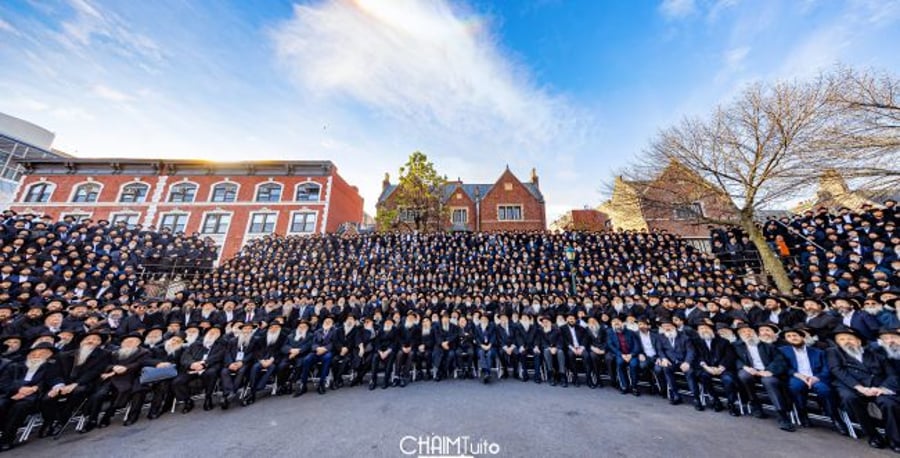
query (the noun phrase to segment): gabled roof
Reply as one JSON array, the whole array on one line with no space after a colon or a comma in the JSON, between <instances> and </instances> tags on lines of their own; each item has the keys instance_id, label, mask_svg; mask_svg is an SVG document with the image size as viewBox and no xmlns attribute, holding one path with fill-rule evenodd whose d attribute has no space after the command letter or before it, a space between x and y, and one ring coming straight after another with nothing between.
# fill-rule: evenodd
<instances>
[{"instance_id":1,"label":"gabled roof","mask_svg":"<svg viewBox=\"0 0 900 458\"><path fill-rule=\"evenodd\" d=\"M457 182L450 182L445 185L441 195L445 201L449 199L459 186L465 194L473 201L477 201L478 199L482 198L493 188L494 184L460 184ZM543 202L544 198L539 188L534 183L524 182L521 184L538 200ZM376 203L382 203L396 190L397 185L391 184L384 188Z\"/></svg>"}]
</instances>

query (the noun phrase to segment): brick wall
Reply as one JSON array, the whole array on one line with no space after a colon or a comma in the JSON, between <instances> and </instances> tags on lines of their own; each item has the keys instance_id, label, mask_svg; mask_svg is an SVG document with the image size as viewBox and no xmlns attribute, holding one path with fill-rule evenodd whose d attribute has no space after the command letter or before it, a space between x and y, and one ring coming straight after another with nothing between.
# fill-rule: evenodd
<instances>
[{"instance_id":1,"label":"brick wall","mask_svg":"<svg viewBox=\"0 0 900 458\"><path fill-rule=\"evenodd\" d=\"M545 206L531 194L511 171L507 169L500 177L492 188L482 199L480 204L481 216L481 231L488 231L544 230L546 226ZM498 209L499 205L520 205L522 209L522 221L498 221Z\"/></svg>"}]
</instances>

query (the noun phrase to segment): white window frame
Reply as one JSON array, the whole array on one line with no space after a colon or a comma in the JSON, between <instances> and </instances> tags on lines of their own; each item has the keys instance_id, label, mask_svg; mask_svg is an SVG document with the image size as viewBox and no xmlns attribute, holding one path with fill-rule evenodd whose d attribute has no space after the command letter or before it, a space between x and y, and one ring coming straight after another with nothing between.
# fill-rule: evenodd
<instances>
[{"instance_id":1,"label":"white window frame","mask_svg":"<svg viewBox=\"0 0 900 458\"><path fill-rule=\"evenodd\" d=\"M271 234L275 234L277 227L279 212L271 210L260 210L254 211L248 214L247 226L245 232L246 235L251 236L255 236L259 237ZM253 217L258 214L270 214L275 216L272 232L251 232L251 228L253 224Z\"/></svg>"},{"instance_id":2,"label":"white window frame","mask_svg":"<svg viewBox=\"0 0 900 458\"><path fill-rule=\"evenodd\" d=\"M205 236L223 236L227 235L231 228L233 222L234 212L228 211L220 211L212 210L203 213L200 227L198 232ZM206 225L206 221L208 217L213 215L226 215L229 217L229 221L226 227L224 232L204 232Z\"/></svg>"},{"instance_id":3,"label":"white window frame","mask_svg":"<svg viewBox=\"0 0 900 458\"><path fill-rule=\"evenodd\" d=\"M298 202L310 202L308 203L323 202L323 185L317 182L310 180L295 184L294 193L291 200ZM301 200L297 199L298 192L301 186L306 186L308 185L313 185L317 186L319 190L318 194L318 198L315 200Z\"/></svg>"},{"instance_id":4,"label":"white window frame","mask_svg":"<svg viewBox=\"0 0 900 458\"><path fill-rule=\"evenodd\" d=\"M450 224L468 224L468 207L450 207L451 212L450 213ZM453 218L456 211L463 211L465 215L464 221L460 222L455 222Z\"/></svg>"},{"instance_id":5,"label":"white window frame","mask_svg":"<svg viewBox=\"0 0 900 458\"><path fill-rule=\"evenodd\" d=\"M210 187L210 190L207 201L214 203L233 203L238 201L238 197L240 192L241 185L237 182L228 180L224 180L212 184ZM215 191L216 187L221 185L231 185L236 187L235 195L234 200L228 201L214 201L213 198Z\"/></svg>"},{"instance_id":6,"label":"white window frame","mask_svg":"<svg viewBox=\"0 0 900 458\"><path fill-rule=\"evenodd\" d=\"M53 193L54 193L57 187L56 183L49 181L35 181L27 186L24 193L21 197L20 202L25 203L48 203L52 202ZM37 185L45 185L49 186L49 193L46 201L32 201L30 202L26 200L30 193L31 188Z\"/></svg>"},{"instance_id":7,"label":"white window frame","mask_svg":"<svg viewBox=\"0 0 900 458\"><path fill-rule=\"evenodd\" d=\"M197 198L199 194L200 189L200 185L198 183L191 181L186 180L182 181L174 182L169 185L167 195L165 201L161 203L173 204L192 203L197 202ZM195 186L195 192L192 201L171 201L173 190L176 186L183 185L187 184Z\"/></svg>"},{"instance_id":8,"label":"white window frame","mask_svg":"<svg viewBox=\"0 0 900 458\"><path fill-rule=\"evenodd\" d=\"M319 222L318 219L318 212L313 210L298 210L290 212L290 220L288 221L288 225L287 232L290 234L315 234ZM311 231L293 231L294 224L294 220L296 216L302 214L309 214L313 215L313 227Z\"/></svg>"},{"instance_id":9,"label":"white window frame","mask_svg":"<svg viewBox=\"0 0 900 458\"><path fill-rule=\"evenodd\" d=\"M274 181L269 181L261 182L256 184L254 189L253 202L264 203L277 203L282 202L284 195L284 184L273 180ZM279 187L279 196L278 200L267 200L263 201L259 200L259 194L261 186L268 186L270 185L274 185Z\"/></svg>"},{"instance_id":10,"label":"white window frame","mask_svg":"<svg viewBox=\"0 0 900 458\"><path fill-rule=\"evenodd\" d=\"M693 209L694 205L699 209L700 213L686 218L680 217L678 213L680 205L676 205L673 209L673 220L680 221L689 221L701 219L705 217L705 209L702 202L698 201L694 201L687 204L684 206L689 206Z\"/></svg>"},{"instance_id":11,"label":"white window frame","mask_svg":"<svg viewBox=\"0 0 900 458\"><path fill-rule=\"evenodd\" d=\"M72 188L69 198L67 202L72 203L95 203L100 202L100 198L103 192L104 184L100 182L96 181L85 181L74 184ZM77 202L74 200L76 195L79 188L80 187L88 184L99 186L99 190L97 192L97 199L93 201L79 201Z\"/></svg>"},{"instance_id":12,"label":"white window frame","mask_svg":"<svg viewBox=\"0 0 900 458\"><path fill-rule=\"evenodd\" d=\"M134 211L124 211L118 212L110 213L109 217L110 225L115 225L117 221L116 222L116 218L122 216L135 216L135 223L131 224L126 220L126 225L132 227L135 225L140 224L141 213Z\"/></svg>"},{"instance_id":13,"label":"white window frame","mask_svg":"<svg viewBox=\"0 0 900 458\"><path fill-rule=\"evenodd\" d=\"M186 211L167 211L160 213L157 221L156 228L161 231L163 228L163 221L166 216L172 215L185 216L184 228L182 232L187 233L188 224L190 220L191 213ZM179 232L175 227L171 227L171 231L173 234Z\"/></svg>"},{"instance_id":14,"label":"white window frame","mask_svg":"<svg viewBox=\"0 0 900 458\"><path fill-rule=\"evenodd\" d=\"M151 192L152 186L148 183L141 181L132 181L125 183L120 186L118 195L116 199L116 203L146 203L151 196ZM124 195L124 191L127 186L136 184L140 184L146 186L147 192L142 200L140 201L122 202L122 198Z\"/></svg>"},{"instance_id":15,"label":"white window frame","mask_svg":"<svg viewBox=\"0 0 900 458\"><path fill-rule=\"evenodd\" d=\"M523 205L519 204L497 204L497 221L516 222L520 222L525 220L524 209ZM500 210L502 208L519 208L519 219L512 219L505 216L501 219Z\"/></svg>"}]
</instances>

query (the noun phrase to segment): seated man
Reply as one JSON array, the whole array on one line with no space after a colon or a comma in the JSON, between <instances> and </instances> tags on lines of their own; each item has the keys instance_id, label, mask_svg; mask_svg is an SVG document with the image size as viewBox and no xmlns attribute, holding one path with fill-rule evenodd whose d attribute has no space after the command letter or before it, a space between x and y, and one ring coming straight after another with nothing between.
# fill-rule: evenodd
<instances>
[{"instance_id":1,"label":"seated man","mask_svg":"<svg viewBox=\"0 0 900 458\"><path fill-rule=\"evenodd\" d=\"M489 315L486 313L480 316L480 321L475 328L475 338L477 346L478 363L482 380L486 385L490 380L490 375L494 359L496 358L496 329Z\"/></svg>"},{"instance_id":2,"label":"seated man","mask_svg":"<svg viewBox=\"0 0 900 458\"><path fill-rule=\"evenodd\" d=\"M83 431L87 432L98 426L102 428L109 426L112 417L117 409L122 408L130 403L132 407L129 417L125 419L125 426L130 425L137 421L140 415L141 406L135 405L142 400L144 387L139 382L140 373L146 359L151 355L147 349L140 347L143 337L138 333L132 333L123 337L117 350L113 351L108 365L100 376L100 382L89 399L88 404L89 418ZM103 406L108 400L109 404L97 422Z\"/></svg>"},{"instance_id":3,"label":"seated man","mask_svg":"<svg viewBox=\"0 0 900 458\"><path fill-rule=\"evenodd\" d=\"M201 380L205 396L203 408L207 411L213 409L213 392L224 361L227 344L221 337L221 328L215 327L210 327L203 336L201 340L197 340L183 351L180 363L179 374L172 382L172 388L176 399L183 403L182 413L187 414L193 409L194 404L191 398L189 384L195 380Z\"/></svg>"},{"instance_id":4,"label":"seated man","mask_svg":"<svg viewBox=\"0 0 900 458\"><path fill-rule=\"evenodd\" d=\"M281 350L285 340L282 330L282 324L280 320L276 320L269 324L265 334L259 337L257 345L255 346L254 363L250 371L250 381L251 389L247 398L242 400L242 404L247 405L255 402L257 392L263 390L275 376L281 356Z\"/></svg>"},{"instance_id":5,"label":"seated man","mask_svg":"<svg viewBox=\"0 0 900 458\"><path fill-rule=\"evenodd\" d=\"M61 430L68 419L95 389L100 380L100 374L109 366L110 356L109 352L100 347L103 343L103 335L97 331L90 331L81 338L78 349L60 353L57 357L61 379L63 386L52 389L45 395L41 403L41 410L44 421L41 431L53 436Z\"/></svg>"},{"instance_id":6,"label":"seated man","mask_svg":"<svg viewBox=\"0 0 900 458\"><path fill-rule=\"evenodd\" d=\"M438 381L450 375L449 372L452 368L455 358L455 352L459 334L459 328L454 324L450 323L449 313L443 312L440 318L440 326L435 329L434 346L432 358L432 370L435 372L433 380Z\"/></svg>"},{"instance_id":7,"label":"seated man","mask_svg":"<svg viewBox=\"0 0 900 458\"><path fill-rule=\"evenodd\" d=\"M377 375L380 370L384 370L384 376L382 388L386 390L389 386L397 351L399 344L399 330L394 326L393 319L388 315L384 320L384 324L380 332L377 333L374 346L375 350L372 357L371 368L372 374L369 389L374 390L377 384Z\"/></svg>"},{"instance_id":8,"label":"seated man","mask_svg":"<svg viewBox=\"0 0 900 458\"><path fill-rule=\"evenodd\" d=\"M737 328L740 339L734 346L738 361L738 378L750 404L752 415L757 418L766 418L762 408L762 401L756 394L755 383L761 383L764 387L777 412L779 428L785 431L792 432L795 428L788 417L786 401L783 396L784 382L782 378L786 376L788 364L783 354L773 345L760 341L756 331L745 323ZM763 327L774 328L772 324L765 323L758 326L758 329Z\"/></svg>"},{"instance_id":9,"label":"seated man","mask_svg":"<svg viewBox=\"0 0 900 458\"><path fill-rule=\"evenodd\" d=\"M64 386L56 363L49 361L57 350L51 343L41 343L28 350L24 361L11 363L0 375L0 422L3 426L2 435L0 439L0 452L10 450L14 445L17 430L22 424L26 417L37 409L37 405L42 395L54 389L59 389Z\"/></svg>"},{"instance_id":10,"label":"seated man","mask_svg":"<svg viewBox=\"0 0 900 458\"><path fill-rule=\"evenodd\" d=\"M528 370L525 366L528 355L533 357L534 383L541 383L541 354L537 332L537 327L533 324L531 315L523 314L515 329L515 342L517 349L519 366L522 376L521 380L524 382L529 381Z\"/></svg>"},{"instance_id":11,"label":"seated man","mask_svg":"<svg viewBox=\"0 0 900 458\"><path fill-rule=\"evenodd\" d=\"M151 356L144 362L146 366L161 368L172 366L178 367L185 348L183 335L179 333L174 333L164 343L162 348L154 352L151 352ZM152 397L150 409L147 419L153 420L161 416L165 409L163 406L171 402L173 378L169 380L162 380L154 383L149 387L152 392Z\"/></svg>"},{"instance_id":12,"label":"seated man","mask_svg":"<svg viewBox=\"0 0 900 458\"><path fill-rule=\"evenodd\" d=\"M310 325L307 320L300 320L294 333L287 338L284 343L281 350L282 357L278 367L279 379L286 382L283 382L282 392L287 393L292 391L294 385L299 377L302 370L304 360L311 353L313 344L313 334L309 331ZM298 397L306 392L306 386L304 383L292 397Z\"/></svg>"},{"instance_id":13,"label":"seated man","mask_svg":"<svg viewBox=\"0 0 900 458\"><path fill-rule=\"evenodd\" d=\"M352 370L353 356L360 328L357 324L357 318L355 314L349 313L345 318L341 326L338 327L338 331L335 342L335 354L332 366L332 371L334 375L334 381L333 386L338 389L344 385L343 378Z\"/></svg>"},{"instance_id":14,"label":"seated man","mask_svg":"<svg viewBox=\"0 0 900 458\"><path fill-rule=\"evenodd\" d=\"M641 347L640 340L635 333L625 328L622 319L617 316L611 319L611 328L607 333L607 348L606 361L610 377L617 380L621 393L625 394L637 392L636 383L638 379L637 373L640 362Z\"/></svg>"},{"instance_id":15,"label":"seated man","mask_svg":"<svg viewBox=\"0 0 900 458\"><path fill-rule=\"evenodd\" d=\"M350 386L354 386L360 383L369 368L374 350L375 341L377 337L377 330L374 326L373 318L368 316L363 319L363 326L357 335L355 346L351 363L352 368L355 373L355 377L351 381Z\"/></svg>"},{"instance_id":16,"label":"seated man","mask_svg":"<svg viewBox=\"0 0 900 458\"><path fill-rule=\"evenodd\" d=\"M502 370L500 378L507 378L511 372L514 378L518 378L519 374L515 371L518 366L518 353L515 341L515 328L514 324L510 323L508 315L504 313L499 316L500 323L495 327L496 335L496 351L499 357Z\"/></svg>"},{"instance_id":17,"label":"seated man","mask_svg":"<svg viewBox=\"0 0 900 458\"><path fill-rule=\"evenodd\" d=\"M657 388L660 395L664 397L668 397L668 392L659 386L660 380L664 379L663 367L657 364L659 356L657 352L660 337L658 332L651 330L650 324L647 319L642 319L637 322L638 328L637 335L641 343L641 352L638 356L639 363L638 374L639 378L644 375L649 373L649 377L654 377L651 380L651 393L656 392Z\"/></svg>"},{"instance_id":18,"label":"seated man","mask_svg":"<svg viewBox=\"0 0 900 458\"><path fill-rule=\"evenodd\" d=\"M845 435L847 434L846 428L842 421L837 414L833 398L835 394L830 387L830 373L825 358L825 352L814 347L807 346L806 339L809 335L805 329L798 328L784 330L783 337L788 344L780 347L789 364L788 373L788 389L798 413L800 424L806 427L810 426L807 405L810 391L815 392L823 412L830 416L837 431Z\"/></svg>"},{"instance_id":19,"label":"seated man","mask_svg":"<svg viewBox=\"0 0 900 458\"><path fill-rule=\"evenodd\" d=\"M728 341L716 335L714 331L715 326L711 320L705 319L697 325L697 338L694 343L695 351L695 370L698 384L713 398L713 409L718 412L724 409L714 388L713 381L715 377L719 378L723 386L729 406L729 412L734 416L740 416L740 407L736 404L737 398L737 386L735 370L736 358L733 347Z\"/></svg>"},{"instance_id":20,"label":"seated man","mask_svg":"<svg viewBox=\"0 0 900 458\"><path fill-rule=\"evenodd\" d=\"M243 323L238 329L236 337L229 342L224 353L223 367L220 371L221 387L223 397L221 406L223 410L227 410L234 399L238 397L238 391L243 387L245 379L254 363L254 354L256 350L257 340L254 335L257 326L251 322Z\"/></svg>"},{"instance_id":21,"label":"seated man","mask_svg":"<svg viewBox=\"0 0 900 458\"><path fill-rule=\"evenodd\" d=\"M540 319L541 328L538 332L540 347L547 377L551 386L556 386L560 379L560 373L565 371L565 358L560 333L558 328L554 327L550 319L546 316L541 316Z\"/></svg>"},{"instance_id":22,"label":"seated man","mask_svg":"<svg viewBox=\"0 0 900 458\"><path fill-rule=\"evenodd\" d=\"M672 406L684 402L678 390L675 381L676 371L684 374L693 397L695 409L699 411L705 410L700 398L700 393L695 378L695 356L694 347L690 339L685 333L679 332L671 321L665 320L660 323L660 333L656 348L657 358L656 364L661 368L666 380L668 397ZM633 390L637 391L636 385Z\"/></svg>"},{"instance_id":23,"label":"seated man","mask_svg":"<svg viewBox=\"0 0 900 458\"><path fill-rule=\"evenodd\" d=\"M567 366L567 370L572 374L574 386L579 387L579 381L576 363L578 357L581 357L587 373L587 368L589 364L589 359L586 345L587 341L586 333L583 327L577 324L577 318L575 313L568 313L566 317L566 324L561 330L561 334L565 347ZM590 384L590 376L587 374L588 383Z\"/></svg>"},{"instance_id":24,"label":"seated man","mask_svg":"<svg viewBox=\"0 0 900 458\"><path fill-rule=\"evenodd\" d=\"M312 351L306 356L303 362L300 384L301 384L299 394L305 392L308 379L311 368L318 363L323 364L319 373L319 380L317 386L317 392L321 395L326 393L326 385L330 369L330 365L333 355L333 350L337 332L334 328L334 319L332 315L327 315L322 322L322 327L315 332L313 339Z\"/></svg>"},{"instance_id":25,"label":"seated man","mask_svg":"<svg viewBox=\"0 0 900 458\"><path fill-rule=\"evenodd\" d=\"M403 323L399 330L399 349L396 362L396 369L398 377L394 380L394 385L404 387L411 379L411 373L414 357L414 349L417 347L419 328L416 322L417 318L416 312L409 310Z\"/></svg>"},{"instance_id":26,"label":"seated man","mask_svg":"<svg viewBox=\"0 0 900 458\"><path fill-rule=\"evenodd\" d=\"M417 334L418 338L418 344L414 356L414 363L417 374L417 378L430 378L433 374L431 365L434 346L434 335L431 319L427 316L423 316L421 320L420 328Z\"/></svg>"},{"instance_id":27,"label":"seated man","mask_svg":"<svg viewBox=\"0 0 900 458\"><path fill-rule=\"evenodd\" d=\"M464 316L460 316L458 323L458 335L454 355L454 363L450 366L454 366L461 371L460 377L466 379L473 379L475 376L475 361L476 357L475 344L475 334L474 325Z\"/></svg>"},{"instance_id":28,"label":"seated man","mask_svg":"<svg viewBox=\"0 0 900 458\"><path fill-rule=\"evenodd\" d=\"M881 411L889 444L894 451L900 453L900 400L896 391L898 387L896 369L879 352L866 349L863 345L863 339L856 329L839 325L833 333L836 346L829 349L826 357L842 406L860 425L866 435L870 446L876 448L882 448L886 445L884 439L877 431L876 422L868 412L868 404L873 401Z\"/></svg>"}]
</instances>

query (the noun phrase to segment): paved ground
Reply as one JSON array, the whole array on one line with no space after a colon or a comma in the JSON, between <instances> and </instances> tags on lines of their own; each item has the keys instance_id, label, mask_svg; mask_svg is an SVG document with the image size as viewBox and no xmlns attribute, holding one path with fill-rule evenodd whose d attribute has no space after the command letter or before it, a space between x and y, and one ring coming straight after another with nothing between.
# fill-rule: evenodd
<instances>
[{"instance_id":1,"label":"paved ground","mask_svg":"<svg viewBox=\"0 0 900 458\"><path fill-rule=\"evenodd\" d=\"M83 435L68 432L60 440L36 439L10 453L15 456L67 456L71 457L124 456L158 457L189 456L248 457L252 456L381 457L404 456L400 447L403 436L469 436L474 443L482 439L499 445L499 456L583 457L604 456L661 456L710 457L733 456L837 457L892 456L887 452L870 449L864 441L841 437L821 427L788 434L777 429L774 421L731 417L727 413L695 412L689 405L671 406L656 396L623 396L613 389L561 388L509 380L484 386L474 381L419 382L406 387L370 392L365 387L346 388L320 396L313 391L298 399L289 397L261 398L254 406L204 412L199 408L187 415L169 414L151 422L144 419L127 429L118 422L108 428ZM408 439L404 445L409 452L415 445Z\"/></svg>"}]
</instances>

